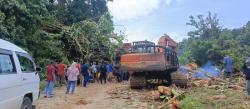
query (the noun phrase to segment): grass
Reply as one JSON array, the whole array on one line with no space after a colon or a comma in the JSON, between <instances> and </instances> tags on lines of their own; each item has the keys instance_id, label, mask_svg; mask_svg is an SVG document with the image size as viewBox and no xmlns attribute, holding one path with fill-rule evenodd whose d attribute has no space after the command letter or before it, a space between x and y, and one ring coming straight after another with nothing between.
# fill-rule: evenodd
<instances>
[{"instance_id":1,"label":"grass","mask_svg":"<svg viewBox=\"0 0 250 109\"><path fill-rule=\"evenodd\" d=\"M246 99L246 92L242 91L235 90L229 89L220 90L205 88L207 87L196 87L198 88L193 88L187 89L188 93L187 93L185 98L181 101L182 107L184 109L249 109L250 107L250 100ZM226 95L226 98L224 99L220 99L216 100L212 99L212 96L216 95L220 95L222 94Z\"/></svg>"},{"instance_id":2,"label":"grass","mask_svg":"<svg viewBox=\"0 0 250 109\"><path fill-rule=\"evenodd\" d=\"M205 106L191 95L188 95L186 96L185 97L181 102L181 105L182 109L203 109L204 107Z\"/></svg>"}]
</instances>

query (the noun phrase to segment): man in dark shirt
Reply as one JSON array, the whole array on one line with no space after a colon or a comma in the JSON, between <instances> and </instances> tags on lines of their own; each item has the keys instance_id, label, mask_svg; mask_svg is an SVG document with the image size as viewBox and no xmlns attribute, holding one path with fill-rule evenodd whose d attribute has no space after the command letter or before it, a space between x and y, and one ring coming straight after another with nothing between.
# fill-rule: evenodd
<instances>
[{"instance_id":1,"label":"man in dark shirt","mask_svg":"<svg viewBox=\"0 0 250 109\"><path fill-rule=\"evenodd\" d=\"M86 63L82 65L81 68L81 74L82 74L84 79L83 84L84 87L86 87L89 79L89 75L88 68L89 70L88 63Z\"/></svg>"},{"instance_id":2,"label":"man in dark shirt","mask_svg":"<svg viewBox=\"0 0 250 109\"><path fill-rule=\"evenodd\" d=\"M105 63L103 61L102 64L100 66L100 74L101 72L100 77L101 84L102 84L103 79L105 84L106 82L106 74L107 76L106 72L107 74L107 69Z\"/></svg>"}]
</instances>

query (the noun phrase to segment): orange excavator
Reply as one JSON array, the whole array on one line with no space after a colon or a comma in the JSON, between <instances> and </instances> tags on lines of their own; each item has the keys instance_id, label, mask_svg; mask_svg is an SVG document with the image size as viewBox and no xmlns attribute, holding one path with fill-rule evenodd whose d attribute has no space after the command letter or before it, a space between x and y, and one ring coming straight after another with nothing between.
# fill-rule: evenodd
<instances>
[{"instance_id":1,"label":"orange excavator","mask_svg":"<svg viewBox=\"0 0 250 109\"><path fill-rule=\"evenodd\" d=\"M176 52L177 43L173 40L167 35L163 35L159 40L158 45L155 45L155 43L148 41L141 41L133 42L129 53L121 56L121 67L128 72L129 72L130 76L130 84L131 88L142 88L147 86L148 85L148 81L152 80L156 80L162 84L170 85L173 83L179 85L184 85L187 83L187 79L181 75L176 72L179 66L178 60Z\"/></svg>"}]
</instances>

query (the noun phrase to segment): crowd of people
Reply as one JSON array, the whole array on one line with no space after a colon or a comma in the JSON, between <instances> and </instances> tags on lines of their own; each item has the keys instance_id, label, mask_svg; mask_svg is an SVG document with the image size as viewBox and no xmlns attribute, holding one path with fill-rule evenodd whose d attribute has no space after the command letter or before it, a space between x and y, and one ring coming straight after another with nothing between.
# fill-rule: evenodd
<instances>
[{"instance_id":1,"label":"crowd of people","mask_svg":"<svg viewBox=\"0 0 250 109\"><path fill-rule=\"evenodd\" d=\"M96 62L89 63L89 62L84 63L80 64L82 63L73 62L69 67L61 62L57 62L59 63L52 61L47 67L47 83L45 87L45 97L52 97L53 95L54 84L61 86L66 83L66 94L70 93L73 94L76 86L77 85L85 87L91 82L96 82L102 84L106 84L107 82L111 82L115 79L117 82L121 82L123 80L128 80L129 76L129 74L121 69L119 64L114 65L110 62L104 61L98 63ZM225 73L225 78L231 80L232 75L234 68L234 62L232 58L229 55L225 56L223 60L224 66L223 68ZM250 96L250 56L245 62L243 69L243 73L245 74L246 82L246 87L248 95ZM71 93L70 91L71 88Z\"/></svg>"},{"instance_id":2,"label":"crowd of people","mask_svg":"<svg viewBox=\"0 0 250 109\"><path fill-rule=\"evenodd\" d=\"M128 80L129 75L121 69L119 64L114 65L110 62L104 61L97 63L99 62L93 62L89 63L89 62L84 63L80 64L82 63L73 62L69 67L61 62L57 62L53 61L47 67L47 77L46 79L47 83L45 87L45 97L49 97L47 98L53 97L53 90L55 85L61 86L65 84L66 84L66 94L70 94L69 93L73 94L75 90L76 85L86 87L91 82L95 83L94 82L102 84L106 84L108 82L113 82L113 80L117 80L115 81L120 82L123 80Z\"/></svg>"}]
</instances>

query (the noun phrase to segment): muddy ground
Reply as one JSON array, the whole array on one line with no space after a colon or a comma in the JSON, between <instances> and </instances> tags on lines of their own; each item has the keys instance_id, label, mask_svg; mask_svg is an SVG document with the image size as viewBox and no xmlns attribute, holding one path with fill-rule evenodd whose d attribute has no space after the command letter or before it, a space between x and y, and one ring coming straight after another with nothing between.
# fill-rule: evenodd
<instances>
[{"instance_id":1,"label":"muddy ground","mask_svg":"<svg viewBox=\"0 0 250 109\"><path fill-rule=\"evenodd\" d=\"M54 97L50 98L44 98L42 94L39 100L35 103L37 109L146 109L150 107L154 109L154 105L151 104L155 103L151 101L149 102L144 100L143 98L148 91L149 90L131 90L128 85L128 82L123 82L121 83L108 83L104 85L99 84L95 83L90 83L90 85L86 88L78 86L76 89L74 94L70 94L66 95L65 92L65 87L59 87L54 90Z\"/></svg>"}]
</instances>

